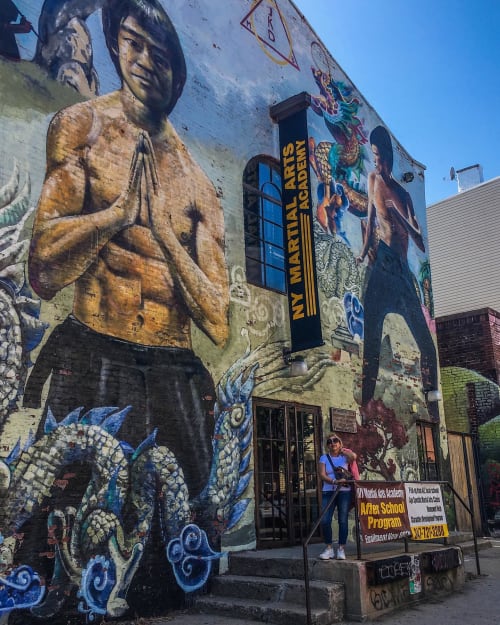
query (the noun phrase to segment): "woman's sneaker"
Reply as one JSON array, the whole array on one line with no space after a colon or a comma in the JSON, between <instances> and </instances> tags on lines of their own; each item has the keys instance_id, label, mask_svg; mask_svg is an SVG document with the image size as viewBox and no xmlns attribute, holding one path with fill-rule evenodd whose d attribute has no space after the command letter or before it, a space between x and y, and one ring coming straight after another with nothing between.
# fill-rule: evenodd
<instances>
[{"instance_id":1,"label":"woman's sneaker","mask_svg":"<svg viewBox=\"0 0 500 625\"><path fill-rule=\"evenodd\" d=\"M325 560L334 559L335 557L334 551L332 547L327 547L319 556L320 559Z\"/></svg>"},{"instance_id":2,"label":"woman's sneaker","mask_svg":"<svg viewBox=\"0 0 500 625\"><path fill-rule=\"evenodd\" d=\"M337 552L337 559L341 560L345 560L346 558L345 552L343 547L339 546Z\"/></svg>"}]
</instances>

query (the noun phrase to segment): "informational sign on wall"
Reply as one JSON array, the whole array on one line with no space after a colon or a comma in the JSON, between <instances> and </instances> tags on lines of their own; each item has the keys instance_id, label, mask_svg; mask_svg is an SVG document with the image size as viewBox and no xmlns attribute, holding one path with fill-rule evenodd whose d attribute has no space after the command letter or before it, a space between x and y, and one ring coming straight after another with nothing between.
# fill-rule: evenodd
<instances>
[{"instance_id":1,"label":"informational sign on wall","mask_svg":"<svg viewBox=\"0 0 500 625\"><path fill-rule=\"evenodd\" d=\"M345 409L330 407L330 427L331 431L356 433L357 429L357 412L354 410Z\"/></svg>"},{"instance_id":2,"label":"informational sign on wall","mask_svg":"<svg viewBox=\"0 0 500 625\"><path fill-rule=\"evenodd\" d=\"M405 483L406 498L410 523L412 538L418 540L426 540L436 538L443 538L448 536L448 528L442 496L441 488L439 484L433 483L422 482L420 483Z\"/></svg>"}]
</instances>

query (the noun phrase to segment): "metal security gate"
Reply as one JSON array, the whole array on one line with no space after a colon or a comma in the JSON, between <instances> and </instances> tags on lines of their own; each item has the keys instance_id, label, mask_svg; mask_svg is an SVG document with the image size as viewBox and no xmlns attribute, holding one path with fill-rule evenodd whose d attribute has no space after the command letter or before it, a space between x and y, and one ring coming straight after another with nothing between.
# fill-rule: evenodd
<instances>
[{"instance_id":1,"label":"metal security gate","mask_svg":"<svg viewBox=\"0 0 500 625\"><path fill-rule=\"evenodd\" d=\"M255 441L255 481L256 503L256 526L258 547L278 547L298 544L306 537L318 516L319 502L317 471L321 440L319 408L301 405L254 399Z\"/></svg>"}]
</instances>

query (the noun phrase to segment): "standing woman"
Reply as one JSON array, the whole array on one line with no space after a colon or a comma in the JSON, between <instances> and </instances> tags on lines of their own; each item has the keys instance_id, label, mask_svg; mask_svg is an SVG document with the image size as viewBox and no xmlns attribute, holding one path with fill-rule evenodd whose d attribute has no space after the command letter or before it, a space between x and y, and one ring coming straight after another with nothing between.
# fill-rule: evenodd
<instances>
[{"instance_id":1,"label":"standing woman","mask_svg":"<svg viewBox=\"0 0 500 625\"><path fill-rule=\"evenodd\" d=\"M336 479L335 469L340 468L351 472L355 480L359 479L359 473L356 461L357 455L352 451L343 447L341 438L332 432L327 438L326 443L327 453L321 456L319 462L319 476L323 483L322 492L322 510L326 507L338 489L338 494L335 501L329 509L322 521L321 526L326 547L319 557L324 560L335 559L332 537L332 521L335 507L338 511L339 537L338 542L337 559L345 560L345 548L348 532L348 517L351 500L351 486L347 484L345 479Z\"/></svg>"}]
</instances>

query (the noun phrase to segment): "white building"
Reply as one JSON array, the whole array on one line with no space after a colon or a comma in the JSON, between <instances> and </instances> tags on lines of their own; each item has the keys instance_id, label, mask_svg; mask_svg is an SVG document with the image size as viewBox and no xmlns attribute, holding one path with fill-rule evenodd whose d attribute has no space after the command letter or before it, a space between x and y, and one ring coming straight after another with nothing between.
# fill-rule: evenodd
<instances>
[{"instance_id":1,"label":"white building","mask_svg":"<svg viewBox=\"0 0 500 625\"><path fill-rule=\"evenodd\" d=\"M435 317L490 307L496 310L500 310L500 292L498 281L500 242L498 230L498 212L500 208L500 176L427 207L427 214Z\"/></svg>"}]
</instances>

